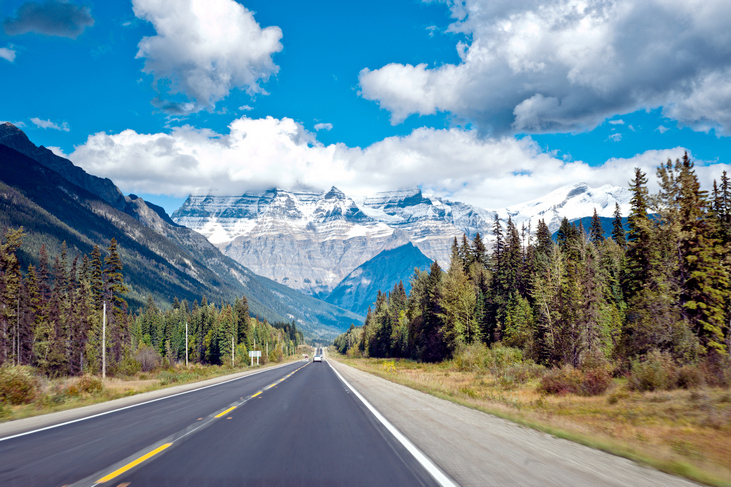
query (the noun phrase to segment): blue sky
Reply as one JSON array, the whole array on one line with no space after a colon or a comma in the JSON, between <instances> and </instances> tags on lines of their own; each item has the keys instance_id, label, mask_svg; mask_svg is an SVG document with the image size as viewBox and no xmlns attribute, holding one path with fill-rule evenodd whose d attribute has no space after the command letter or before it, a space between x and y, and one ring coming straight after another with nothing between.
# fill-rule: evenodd
<instances>
[{"instance_id":1,"label":"blue sky","mask_svg":"<svg viewBox=\"0 0 731 487\"><path fill-rule=\"evenodd\" d=\"M373 1L369 2L229 0L40 1L0 0L0 89L3 93L0 120L18 123L34 142L54 149L95 175L112 178L125 193L135 192L173 212L190 192L240 193L274 186L327 188L334 184L353 196L417 185L427 192L493 209L535 198L561 186L581 182L626 185L634 165L650 171L659 163L687 149L698 162L703 182L719 176L731 156L731 41L723 19L731 18L728 2L603 1L587 6L578 1Z\"/></svg>"}]
</instances>

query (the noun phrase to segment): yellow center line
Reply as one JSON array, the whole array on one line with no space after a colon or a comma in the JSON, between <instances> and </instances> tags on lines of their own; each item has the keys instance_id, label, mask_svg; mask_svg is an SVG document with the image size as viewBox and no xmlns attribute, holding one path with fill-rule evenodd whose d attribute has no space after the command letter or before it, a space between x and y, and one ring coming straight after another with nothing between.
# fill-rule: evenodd
<instances>
[{"instance_id":1,"label":"yellow center line","mask_svg":"<svg viewBox=\"0 0 731 487\"><path fill-rule=\"evenodd\" d=\"M122 467L102 478L97 481L97 483L104 483L118 476L155 455L159 453L167 448L173 444L171 443L167 443L150 452Z\"/></svg>"},{"instance_id":2,"label":"yellow center line","mask_svg":"<svg viewBox=\"0 0 731 487\"><path fill-rule=\"evenodd\" d=\"M223 416L229 412L236 408L236 406L234 406L222 412L215 416L215 418L219 418Z\"/></svg>"},{"instance_id":3,"label":"yellow center line","mask_svg":"<svg viewBox=\"0 0 731 487\"><path fill-rule=\"evenodd\" d=\"M264 391L260 391L255 394L251 396L253 398L261 394Z\"/></svg>"}]
</instances>

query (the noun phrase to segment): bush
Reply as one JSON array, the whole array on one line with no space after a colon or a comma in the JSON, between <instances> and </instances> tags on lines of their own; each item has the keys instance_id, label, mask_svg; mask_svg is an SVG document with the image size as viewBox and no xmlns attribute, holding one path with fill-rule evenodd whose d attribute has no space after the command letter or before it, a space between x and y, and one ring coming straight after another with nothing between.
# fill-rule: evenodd
<instances>
[{"instance_id":1,"label":"bush","mask_svg":"<svg viewBox=\"0 0 731 487\"><path fill-rule=\"evenodd\" d=\"M701 387L705 385L704 374L700 367L696 365L687 365L680 367L677 371L677 386L686 389L693 389Z\"/></svg>"},{"instance_id":2,"label":"bush","mask_svg":"<svg viewBox=\"0 0 731 487\"><path fill-rule=\"evenodd\" d=\"M102 380L100 378L90 375L83 375L79 380L76 385L77 390L82 393L94 394L102 392L104 388Z\"/></svg>"},{"instance_id":3,"label":"bush","mask_svg":"<svg viewBox=\"0 0 731 487\"><path fill-rule=\"evenodd\" d=\"M674 388L677 383L677 368L671 356L666 352L662 352L655 350L648 353L644 361L634 360L632 362L630 375L628 383L631 389L639 391L652 391L660 389L664 389L668 390Z\"/></svg>"},{"instance_id":4,"label":"bush","mask_svg":"<svg viewBox=\"0 0 731 487\"><path fill-rule=\"evenodd\" d=\"M570 393L579 394L581 391L581 387L584 381L584 375L580 370L576 369L569 365L567 365L559 369L554 369L545 374L542 378L539 386L539 390L548 394L563 394Z\"/></svg>"},{"instance_id":5,"label":"bush","mask_svg":"<svg viewBox=\"0 0 731 487\"><path fill-rule=\"evenodd\" d=\"M150 372L159 368L162 362L162 358L155 348L149 345L144 344L140 344L134 359L140 364L140 370L143 372Z\"/></svg>"},{"instance_id":6,"label":"bush","mask_svg":"<svg viewBox=\"0 0 731 487\"><path fill-rule=\"evenodd\" d=\"M542 378L538 390L550 394L565 394L569 393L586 396L594 396L603 394L612 385L612 376L607 368L597 368L591 369L585 372L567 365L559 369L554 369L545 374Z\"/></svg>"},{"instance_id":7,"label":"bush","mask_svg":"<svg viewBox=\"0 0 731 487\"><path fill-rule=\"evenodd\" d=\"M481 343L474 343L459 348L454 357L454 363L457 369L461 371L479 371L488 370L494 373L498 373L503 370L515 365L519 365L523 363L523 355L520 349L505 347L499 344L495 344L490 348Z\"/></svg>"},{"instance_id":8,"label":"bush","mask_svg":"<svg viewBox=\"0 0 731 487\"><path fill-rule=\"evenodd\" d=\"M0 400L15 405L31 403L38 393L40 387L40 383L37 377L33 374L33 370L29 367L23 366L4 366L0 368Z\"/></svg>"},{"instance_id":9,"label":"bush","mask_svg":"<svg viewBox=\"0 0 731 487\"><path fill-rule=\"evenodd\" d=\"M581 394L587 396L594 396L601 395L608 390L612 383L612 376L607 368L593 368L584 373L584 379L581 385Z\"/></svg>"},{"instance_id":10,"label":"bush","mask_svg":"<svg viewBox=\"0 0 731 487\"><path fill-rule=\"evenodd\" d=\"M726 388L731 387L731 357L728 355L722 355L716 352L712 352L700 363L699 367L706 383L711 386L722 387Z\"/></svg>"}]
</instances>

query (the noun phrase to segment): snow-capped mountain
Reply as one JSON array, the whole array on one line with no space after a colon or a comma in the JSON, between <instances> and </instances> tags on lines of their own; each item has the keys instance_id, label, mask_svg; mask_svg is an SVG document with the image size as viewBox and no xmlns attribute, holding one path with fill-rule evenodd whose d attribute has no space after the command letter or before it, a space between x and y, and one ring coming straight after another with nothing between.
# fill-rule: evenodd
<instances>
[{"instance_id":1,"label":"snow-capped mountain","mask_svg":"<svg viewBox=\"0 0 731 487\"><path fill-rule=\"evenodd\" d=\"M424 194L417 188L378 193L372 197L353 199L334 187L327 191L290 191L275 189L259 192L247 192L240 196L191 195L172 216L176 223L189 227L203 234L226 254L259 274L296 289L320 296L326 295L349 273L381 252L398 247L410 242L431 259L437 260L442 266L448 266L451 245L454 237L460 238L464 232L471 239L478 231L488 242L492 241L492 228L496 214L505 222L509 216L518 227L524 224L534 232L539 219L544 219L552 232L557 230L563 217L574 219L592 215L595 207L600 216L612 217L615 203L619 203L624 216L628 213L630 196L628 190L607 185L596 189L582 183L559 189L539 199L498 210L489 210Z\"/></svg>"},{"instance_id":2,"label":"snow-capped mountain","mask_svg":"<svg viewBox=\"0 0 731 487\"><path fill-rule=\"evenodd\" d=\"M629 214L631 194L628 189L609 185L605 185L598 188L591 188L585 182L573 185L560 188L543 197L528 202L515 205L496 211L502 220L506 220L509 216L519 227L524 224L535 232L539 220L543 219L552 233L559 229L564 216L571 221L592 215L595 208L599 217L612 218L615 210L615 203L619 203L621 214L625 217Z\"/></svg>"}]
</instances>

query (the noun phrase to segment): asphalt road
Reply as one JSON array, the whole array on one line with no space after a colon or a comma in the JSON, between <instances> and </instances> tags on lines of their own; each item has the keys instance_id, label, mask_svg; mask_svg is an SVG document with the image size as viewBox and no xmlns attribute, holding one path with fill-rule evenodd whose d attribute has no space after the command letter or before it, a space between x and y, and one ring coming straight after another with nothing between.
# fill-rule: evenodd
<instances>
[{"instance_id":1,"label":"asphalt road","mask_svg":"<svg viewBox=\"0 0 731 487\"><path fill-rule=\"evenodd\" d=\"M296 485L436 485L435 481L413 456L374 416L336 375L327 363L300 362L213 386L51 429L0 441L0 486L111 485L115 486Z\"/></svg>"}]
</instances>

